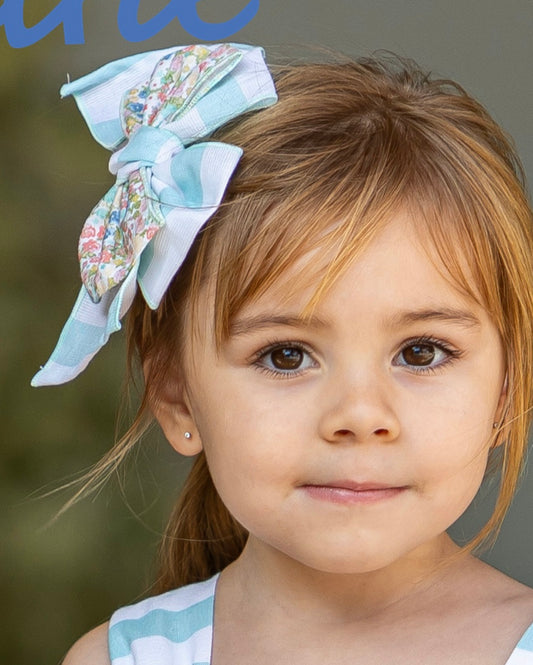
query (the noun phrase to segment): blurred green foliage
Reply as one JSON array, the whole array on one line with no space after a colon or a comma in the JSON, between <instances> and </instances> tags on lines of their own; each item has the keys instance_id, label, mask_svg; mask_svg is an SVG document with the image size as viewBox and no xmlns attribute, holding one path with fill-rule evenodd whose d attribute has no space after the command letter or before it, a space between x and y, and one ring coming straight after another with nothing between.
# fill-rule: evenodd
<instances>
[{"instance_id":1,"label":"blurred green foliage","mask_svg":"<svg viewBox=\"0 0 533 665\"><path fill-rule=\"evenodd\" d=\"M0 556L0 583L2 638L0 642L0 663L59 663L69 645L89 628L107 619L116 607L133 601L148 589L153 576L153 560L166 513L178 492L186 465L155 435L144 442L123 484L114 479L93 501L84 500L54 522L54 515L73 494L72 488L43 499L43 493L70 481L96 462L114 441L116 414L121 398L125 366L123 340L118 334L87 372L72 385L37 390L29 387L30 378L50 353L80 287L76 253L77 239L85 217L110 184L106 151L93 141L71 99L60 102L58 90L66 77L56 63L75 58L77 49L63 45L61 29L34 46L17 51L8 47L0 34L0 190L2 239L0 243L0 363L3 436L0 475L1 528L4 535ZM44 2L39 5L39 15L56 3ZM39 17L28 13L29 23Z\"/></svg>"}]
</instances>

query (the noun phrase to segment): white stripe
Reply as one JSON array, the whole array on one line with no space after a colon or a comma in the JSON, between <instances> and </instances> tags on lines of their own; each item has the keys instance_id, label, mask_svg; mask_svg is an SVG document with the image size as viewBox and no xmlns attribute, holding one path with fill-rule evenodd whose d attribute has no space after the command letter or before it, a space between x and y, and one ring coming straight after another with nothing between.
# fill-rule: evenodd
<instances>
[{"instance_id":1,"label":"white stripe","mask_svg":"<svg viewBox=\"0 0 533 665\"><path fill-rule=\"evenodd\" d=\"M180 611L185 609L214 595L218 574L208 580L197 584L191 585L170 591L164 594L146 599L136 604L122 608L115 613L111 620L110 625L114 625L120 621L142 618L151 611L157 609L173 611Z\"/></svg>"},{"instance_id":2,"label":"white stripe","mask_svg":"<svg viewBox=\"0 0 533 665\"><path fill-rule=\"evenodd\" d=\"M76 367L68 367L50 360L46 364L46 371L41 370L33 378L31 384L34 387L48 386L55 385L60 385L75 378L80 373L85 369L97 352L85 356Z\"/></svg>"},{"instance_id":3,"label":"white stripe","mask_svg":"<svg viewBox=\"0 0 533 665\"><path fill-rule=\"evenodd\" d=\"M139 284L148 305L153 309L157 308L170 282L183 262L200 228L206 222L206 218L216 211L215 207L206 213L206 209L181 208L171 212L167 217L166 224L156 235L152 241L154 254L150 263L143 275L139 277Z\"/></svg>"},{"instance_id":4,"label":"white stripe","mask_svg":"<svg viewBox=\"0 0 533 665\"><path fill-rule=\"evenodd\" d=\"M182 138L205 136L206 127L196 107L193 107L188 109L186 113L173 122L167 124L164 128L175 133Z\"/></svg>"},{"instance_id":5,"label":"white stripe","mask_svg":"<svg viewBox=\"0 0 533 665\"><path fill-rule=\"evenodd\" d=\"M132 655L130 654L126 656L113 659L112 664L113 665L135 665L135 663Z\"/></svg>"},{"instance_id":6,"label":"white stripe","mask_svg":"<svg viewBox=\"0 0 533 665\"><path fill-rule=\"evenodd\" d=\"M108 80L99 84L95 87L81 93L80 97L92 123L98 123L118 119L120 104L124 90L128 90L148 80L157 62L166 55L175 51L176 47L157 51L150 53L119 74ZM98 74L98 70L93 74L88 75Z\"/></svg>"},{"instance_id":7,"label":"white stripe","mask_svg":"<svg viewBox=\"0 0 533 665\"><path fill-rule=\"evenodd\" d=\"M131 647L135 665L160 665L173 663L190 665L194 662L209 662L211 657L212 627L208 626L196 632L186 642L175 643L159 635L137 639L132 643ZM115 665L123 659L117 659L112 663Z\"/></svg>"},{"instance_id":8,"label":"white stripe","mask_svg":"<svg viewBox=\"0 0 533 665\"><path fill-rule=\"evenodd\" d=\"M243 57L233 70L233 74L237 79L242 92L247 101L253 101L260 96L263 96L266 89L273 98L276 94L275 88L269 75L265 73L265 68L262 49L258 48L254 48L249 51L245 52ZM257 85L260 80L262 85Z\"/></svg>"},{"instance_id":9,"label":"white stripe","mask_svg":"<svg viewBox=\"0 0 533 665\"><path fill-rule=\"evenodd\" d=\"M520 648L516 648L511 655L511 656L505 665L533 665L533 651L525 650Z\"/></svg>"}]
</instances>

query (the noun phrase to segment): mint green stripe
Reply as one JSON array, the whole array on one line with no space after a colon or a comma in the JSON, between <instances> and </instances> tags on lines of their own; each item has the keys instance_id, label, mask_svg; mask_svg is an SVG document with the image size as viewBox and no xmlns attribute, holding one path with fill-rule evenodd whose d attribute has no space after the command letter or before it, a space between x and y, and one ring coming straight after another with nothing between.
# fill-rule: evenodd
<instances>
[{"instance_id":1,"label":"mint green stripe","mask_svg":"<svg viewBox=\"0 0 533 665\"><path fill-rule=\"evenodd\" d=\"M238 81L230 75L225 79L219 82L210 92L196 103L195 109L200 116L206 128L206 132L202 135L207 135L215 129L249 109L250 105L244 95Z\"/></svg>"},{"instance_id":2,"label":"mint green stripe","mask_svg":"<svg viewBox=\"0 0 533 665\"><path fill-rule=\"evenodd\" d=\"M194 633L212 624L213 610L213 596L212 596L181 611L154 610L139 619L127 619L114 624L109 631L109 644L111 660L129 655L131 651L131 644L137 639L160 636L165 638L174 643L180 643L189 640Z\"/></svg>"},{"instance_id":3,"label":"mint green stripe","mask_svg":"<svg viewBox=\"0 0 533 665\"><path fill-rule=\"evenodd\" d=\"M516 647L527 651L533 652L533 623L523 636Z\"/></svg>"}]
</instances>

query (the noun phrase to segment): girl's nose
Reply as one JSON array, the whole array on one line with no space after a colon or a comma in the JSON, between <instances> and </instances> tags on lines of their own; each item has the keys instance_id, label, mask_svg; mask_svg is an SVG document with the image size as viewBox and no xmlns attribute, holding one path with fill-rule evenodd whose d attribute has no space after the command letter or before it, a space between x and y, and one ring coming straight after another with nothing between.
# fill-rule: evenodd
<instances>
[{"instance_id":1,"label":"girl's nose","mask_svg":"<svg viewBox=\"0 0 533 665\"><path fill-rule=\"evenodd\" d=\"M400 422L393 404L392 387L388 384L387 377L373 377L368 379L345 376L332 379L332 385L327 387L320 409L319 428L321 437L326 441L331 443L376 441L385 443L396 441L400 432Z\"/></svg>"}]
</instances>

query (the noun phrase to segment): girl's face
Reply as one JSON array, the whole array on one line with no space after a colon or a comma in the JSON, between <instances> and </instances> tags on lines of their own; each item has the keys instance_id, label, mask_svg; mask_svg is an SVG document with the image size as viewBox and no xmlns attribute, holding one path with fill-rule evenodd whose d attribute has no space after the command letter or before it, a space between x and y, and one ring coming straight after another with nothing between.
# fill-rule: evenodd
<instances>
[{"instance_id":1,"label":"girl's face","mask_svg":"<svg viewBox=\"0 0 533 665\"><path fill-rule=\"evenodd\" d=\"M417 241L416 229L405 214L394 218L320 302L310 322L299 318L312 292L308 290L286 300L283 283L240 312L233 324L232 334L217 355L206 302L206 329L190 350L184 402L175 433L169 425L163 427L176 446L184 452L183 431L193 426L193 440L203 447L216 488L229 511L249 531L253 544L317 570L350 573L378 570L427 545L438 544L444 531L462 514L475 495L484 475L493 425L503 404L504 356L499 333L485 311L456 290L441 276ZM308 256L310 268L316 269L317 256Z\"/></svg>"}]
</instances>

